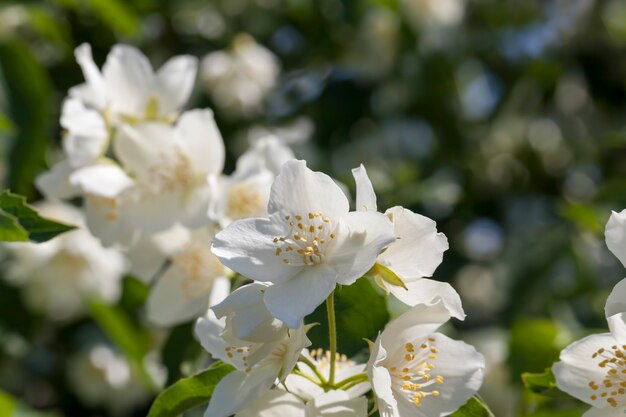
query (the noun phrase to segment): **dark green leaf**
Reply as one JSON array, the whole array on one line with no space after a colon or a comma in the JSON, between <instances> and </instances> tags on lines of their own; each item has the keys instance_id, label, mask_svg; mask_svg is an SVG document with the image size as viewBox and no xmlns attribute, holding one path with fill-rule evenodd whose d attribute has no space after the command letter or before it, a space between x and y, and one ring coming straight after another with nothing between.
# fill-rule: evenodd
<instances>
[{"instance_id":1,"label":"dark green leaf","mask_svg":"<svg viewBox=\"0 0 626 417\"><path fill-rule=\"evenodd\" d=\"M366 347L365 339L374 340L379 332L389 320L389 314L387 310L385 297L377 292L368 279L362 278L350 286L338 286L335 295L335 304L338 339L338 352L351 356ZM321 323L309 331L308 335L314 346L328 347L328 330L325 304L321 304L313 314L307 317L307 323Z\"/></svg>"},{"instance_id":2,"label":"dark green leaf","mask_svg":"<svg viewBox=\"0 0 626 417\"><path fill-rule=\"evenodd\" d=\"M136 35L139 29L139 19L132 9L128 8L129 3L117 0L89 0L88 3L95 15L115 31L128 36Z\"/></svg>"},{"instance_id":3,"label":"dark green leaf","mask_svg":"<svg viewBox=\"0 0 626 417\"><path fill-rule=\"evenodd\" d=\"M190 409L208 402L210 399L216 386L223 377L235 369L231 366L221 362L217 362L208 369L190 377L181 379L177 382L162 392L155 400L149 412L148 417L175 417Z\"/></svg>"},{"instance_id":4,"label":"dark green leaf","mask_svg":"<svg viewBox=\"0 0 626 417\"><path fill-rule=\"evenodd\" d=\"M494 415L486 404L477 396L473 396L468 402L451 415L453 417L494 417Z\"/></svg>"},{"instance_id":5,"label":"dark green leaf","mask_svg":"<svg viewBox=\"0 0 626 417\"><path fill-rule=\"evenodd\" d=\"M533 393L551 397L564 395L557 389L556 381L551 369L549 367L544 373L523 373L521 376L524 386Z\"/></svg>"},{"instance_id":6,"label":"dark green leaf","mask_svg":"<svg viewBox=\"0 0 626 417\"><path fill-rule=\"evenodd\" d=\"M550 320L535 319L522 319L515 322L511 330L509 359L513 375L519 375L524 372L542 372L558 359L562 344L558 339L558 330L556 325Z\"/></svg>"},{"instance_id":7,"label":"dark green leaf","mask_svg":"<svg viewBox=\"0 0 626 417\"><path fill-rule=\"evenodd\" d=\"M181 366L184 361L193 360L197 358L202 351L200 344L193 338L193 323L185 323L173 328L162 350L161 355L163 363L167 367L168 382L172 383L180 377L181 373Z\"/></svg>"},{"instance_id":8,"label":"dark green leaf","mask_svg":"<svg viewBox=\"0 0 626 417\"><path fill-rule=\"evenodd\" d=\"M43 242L52 238L61 233L74 229L74 226L67 225L50 220L40 216L35 209L28 205L24 197L5 190L0 195L0 241L4 240L9 241L25 241L30 240L36 242Z\"/></svg>"}]
</instances>

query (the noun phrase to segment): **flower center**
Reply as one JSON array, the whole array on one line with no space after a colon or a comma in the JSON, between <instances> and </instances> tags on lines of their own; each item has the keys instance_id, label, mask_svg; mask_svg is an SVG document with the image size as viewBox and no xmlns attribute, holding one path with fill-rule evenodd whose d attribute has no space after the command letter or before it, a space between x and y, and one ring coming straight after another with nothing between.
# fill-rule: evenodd
<instances>
[{"instance_id":1,"label":"flower center","mask_svg":"<svg viewBox=\"0 0 626 417\"><path fill-rule=\"evenodd\" d=\"M327 375L330 369L330 364L331 352L327 350L319 349L313 349L309 351L311 358L319 371L324 374L325 372ZM336 352L335 361L335 365L338 370L346 368L350 368L354 365L353 361L348 359L346 355Z\"/></svg>"},{"instance_id":2,"label":"flower center","mask_svg":"<svg viewBox=\"0 0 626 417\"><path fill-rule=\"evenodd\" d=\"M119 204L117 199L113 198L103 197L91 194L87 194L86 197L88 201L94 208L98 209L107 221L113 222L119 220Z\"/></svg>"},{"instance_id":3,"label":"flower center","mask_svg":"<svg viewBox=\"0 0 626 417\"><path fill-rule=\"evenodd\" d=\"M418 344L410 343L405 344L400 357L395 361L398 366L389 368L392 378L392 386L416 406L420 406L424 398L429 396L436 397L440 395L439 391L434 389L437 385L441 385L445 382L443 376L432 373L435 368L435 361L437 358L438 349L434 346L435 339L431 337Z\"/></svg>"},{"instance_id":4,"label":"flower center","mask_svg":"<svg viewBox=\"0 0 626 417\"><path fill-rule=\"evenodd\" d=\"M237 185L228 190L228 199L227 216L232 220L236 220L245 218L260 217L263 215L264 209L263 202L260 193L252 187L245 185Z\"/></svg>"},{"instance_id":5,"label":"flower center","mask_svg":"<svg viewBox=\"0 0 626 417\"><path fill-rule=\"evenodd\" d=\"M613 407L626 404L626 365L626 345L619 346L614 345L609 348L601 348L592 354L592 359L599 360L597 366L606 370L605 378L600 382L592 381L588 384L591 390L596 391L589 398L594 401L600 398L605 399L607 403Z\"/></svg>"},{"instance_id":6,"label":"flower center","mask_svg":"<svg viewBox=\"0 0 626 417\"><path fill-rule=\"evenodd\" d=\"M316 265L322 263L325 257L324 252L330 241L336 237L333 231L332 223L330 219L323 216L323 212L317 212L304 215L287 215L283 217L284 221L288 223L290 229L288 235L274 238L274 242L277 247L275 253L276 257L282 257L284 263L296 266L305 266Z\"/></svg>"},{"instance_id":7,"label":"flower center","mask_svg":"<svg viewBox=\"0 0 626 417\"><path fill-rule=\"evenodd\" d=\"M187 155L178 149L173 155L159 154L155 163L150 167L149 174L150 185L154 186L157 193L168 193L187 190L196 184L196 176L193 169L193 165Z\"/></svg>"},{"instance_id":8,"label":"flower center","mask_svg":"<svg viewBox=\"0 0 626 417\"><path fill-rule=\"evenodd\" d=\"M248 358L251 350L251 346L247 345L239 346L230 345L225 348L227 357L234 361L232 362L237 362L236 368L243 368L246 373L248 373L251 371L251 367L248 362ZM240 364L243 366L238 366Z\"/></svg>"}]
</instances>

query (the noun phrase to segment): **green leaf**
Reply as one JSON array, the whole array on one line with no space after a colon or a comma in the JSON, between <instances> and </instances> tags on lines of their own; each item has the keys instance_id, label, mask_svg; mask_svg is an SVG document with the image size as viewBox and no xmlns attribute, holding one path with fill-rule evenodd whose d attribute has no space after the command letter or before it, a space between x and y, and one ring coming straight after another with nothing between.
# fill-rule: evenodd
<instances>
[{"instance_id":1,"label":"green leaf","mask_svg":"<svg viewBox=\"0 0 626 417\"><path fill-rule=\"evenodd\" d=\"M521 375L522 381L525 387L530 391L536 394L553 397L556 396L563 396L563 394L558 390L555 378L550 367L544 373L532 373L526 372Z\"/></svg>"},{"instance_id":2,"label":"green leaf","mask_svg":"<svg viewBox=\"0 0 626 417\"><path fill-rule=\"evenodd\" d=\"M127 36L133 36L137 34L139 30L140 22L138 16L127 5L132 4L117 0L88 0L88 3L94 14L103 22L115 31Z\"/></svg>"},{"instance_id":3,"label":"green leaf","mask_svg":"<svg viewBox=\"0 0 626 417\"><path fill-rule=\"evenodd\" d=\"M0 391L0 417L11 417L16 406L16 402L14 398L2 391Z\"/></svg>"},{"instance_id":4,"label":"green leaf","mask_svg":"<svg viewBox=\"0 0 626 417\"><path fill-rule=\"evenodd\" d=\"M52 412L44 412L33 409L19 402L20 401L4 391L0 390L0 417L60 417L59 414Z\"/></svg>"},{"instance_id":5,"label":"green leaf","mask_svg":"<svg viewBox=\"0 0 626 417\"><path fill-rule=\"evenodd\" d=\"M558 358L560 351L563 347L563 343L558 337L559 332L557 326L552 321L543 319L522 319L515 322L511 329L509 359L512 370L512 375L519 375L525 372L542 372L553 364Z\"/></svg>"},{"instance_id":6,"label":"green leaf","mask_svg":"<svg viewBox=\"0 0 626 417\"><path fill-rule=\"evenodd\" d=\"M389 320L389 315L386 305L386 299L383 295L379 294L367 278L362 278L349 286L338 286L335 295L335 307L338 338L338 352L351 356L367 347L363 339L375 340L379 332ZM307 323L320 323L320 325L310 330L308 334L314 346L328 347L328 328L325 304L321 304L311 315L306 318Z\"/></svg>"},{"instance_id":7,"label":"green leaf","mask_svg":"<svg viewBox=\"0 0 626 417\"><path fill-rule=\"evenodd\" d=\"M7 112L15 127L15 133L10 150L7 177L9 187L16 192L32 199L36 194L34 183L35 176L46 167L45 153L52 134L52 125L54 112L52 105L51 81L46 70L35 58L31 52L29 46L20 40L12 39L5 41L0 41L0 74L4 75L8 103Z\"/></svg>"},{"instance_id":8,"label":"green leaf","mask_svg":"<svg viewBox=\"0 0 626 417\"><path fill-rule=\"evenodd\" d=\"M464 405L451 415L453 417L494 417L494 415L489 408L479 397L475 395Z\"/></svg>"},{"instance_id":9,"label":"green leaf","mask_svg":"<svg viewBox=\"0 0 626 417\"><path fill-rule=\"evenodd\" d=\"M122 351L138 373L146 387L151 390L157 390L156 385L144 367L144 359L149 351L149 337L147 333L135 327L124 311L118 307L109 305L97 300L91 300L89 303L89 310L92 317L118 348Z\"/></svg>"},{"instance_id":10,"label":"green leaf","mask_svg":"<svg viewBox=\"0 0 626 417\"><path fill-rule=\"evenodd\" d=\"M222 378L234 370L232 366L219 362L217 362L206 370L190 377L181 379L166 389L156 398L149 411L148 417L176 417L188 410L208 402L210 399L216 386Z\"/></svg>"},{"instance_id":11,"label":"green leaf","mask_svg":"<svg viewBox=\"0 0 626 417\"><path fill-rule=\"evenodd\" d=\"M28 205L24 197L5 190L0 195L0 241L25 241L44 242L64 232L75 229L75 227L50 220L40 216L35 209Z\"/></svg>"}]
</instances>

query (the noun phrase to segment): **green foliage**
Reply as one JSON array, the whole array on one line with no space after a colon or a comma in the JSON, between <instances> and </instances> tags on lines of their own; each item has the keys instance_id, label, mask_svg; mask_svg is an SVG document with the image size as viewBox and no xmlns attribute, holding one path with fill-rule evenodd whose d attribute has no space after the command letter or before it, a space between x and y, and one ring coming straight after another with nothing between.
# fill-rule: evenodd
<instances>
[{"instance_id":1,"label":"green foliage","mask_svg":"<svg viewBox=\"0 0 626 417\"><path fill-rule=\"evenodd\" d=\"M519 375L523 372L540 372L551 366L553 362L557 360L561 347L557 341L558 330L556 325L552 321L543 319L523 319L514 323L511 330L509 359L513 375Z\"/></svg>"},{"instance_id":2,"label":"green foliage","mask_svg":"<svg viewBox=\"0 0 626 417\"><path fill-rule=\"evenodd\" d=\"M17 399L5 392L0 390L0 417L61 417L55 413L37 411L22 404Z\"/></svg>"},{"instance_id":3,"label":"green foliage","mask_svg":"<svg viewBox=\"0 0 626 417\"><path fill-rule=\"evenodd\" d=\"M555 378L550 368L548 368L544 373L523 373L521 376L524 386L533 393L548 396L553 396L560 391L558 391Z\"/></svg>"},{"instance_id":4,"label":"green foliage","mask_svg":"<svg viewBox=\"0 0 626 417\"><path fill-rule=\"evenodd\" d=\"M127 36L132 36L136 35L139 29L139 20L137 16L129 6L132 3L128 3L117 0L88 0L88 3L94 14L96 14L104 23L115 31Z\"/></svg>"},{"instance_id":5,"label":"green foliage","mask_svg":"<svg viewBox=\"0 0 626 417\"><path fill-rule=\"evenodd\" d=\"M365 347L364 339L374 340L379 332L389 320L389 314L386 307L385 297L377 292L368 279L361 278L350 286L339 286L335 293L335 305L338 340L338 351L349 356L354 355ZM328 328L325 305L323 304L311 315L306 319L310 323L317 322L321 324L310 330L308 334L314 346L328 346Z\"/></svg>"},{"instance_id":6,"label":"green foliage","mask_svg":"<svg viewBox=\"0 0 626 417\"><path fill-rule=\"evenodd\" d=\"M45 70L34 58L27 45L19 41L0 41L0 70L9 81L6 85L9 116L16 128L16 134L10 153L8 169L8 184L10 188L30 199L36 195L33 184L36 174L45 168L45 151L51 135L51 123L53 112L51 104L51 95L50 81Z\"/></svg>"},{"instance_id":7,"label":"green foliage","mask_svg":"<svg viewBox=\"0 0 626 417\"><path fill-rule=\"evenodd\" d=\"M74 226L67 225L41 217L36 210L27 204L24 197L5 190L0 195L0 241L23 241L44 242L60 234L75 228Z\"/></svg>"},{"instance_id":8,"label":"green foliage","mask_svg":"<svg viewBox=\"0 0 626 417\"><path fill-rule=\"evenodd\" d=\"M453 417L494 417L494 415L486 404L482 400L481 398L475 395L464 405L451 415Z\"/></svg>"},{"instance_id":9,"label":"green foliage","mask_svg":"<svg viewBox=\"0 0 626 417\"><path fill-rule=\"evenodd\" d=\"M186 323L178 326L173 329L164 345L161 354L162 360L167 369L168 383L176 381L181 375L181 366L184 361L196 359L202 351L202 346L194 339L193 323Z\"/></svg>"},{"instance_id":10,"label":"green foliage","mask_svg":"<svg viewBox=\"0 0 626 417\"><path fill-rule=\"evenodd\" d=\"M188 410L208 402L210 399L216 386L223 377L235 369L231 366L221 362L217 362L208 369L190 377L181 379L177 382L166 389L156 398L149 411L148 417L176 417Z\"/></svg>"}]
</instances>

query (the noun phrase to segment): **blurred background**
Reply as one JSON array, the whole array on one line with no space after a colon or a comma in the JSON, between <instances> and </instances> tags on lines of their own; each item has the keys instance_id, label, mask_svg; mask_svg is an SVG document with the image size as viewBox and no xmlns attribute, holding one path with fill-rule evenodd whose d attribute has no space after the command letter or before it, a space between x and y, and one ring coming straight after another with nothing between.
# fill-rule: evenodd
<instances>
[{"instance_id":1,"label":"blurred background","mask_svg":"<svg viewBox=\"0 0 626 417\"><path fill-rule=\"evenodd\" d=\"M4 2L0 3L0 176L3 186L38 201L33 179L55 159L61 135L59 124L60 105L69 88L84 81L72 50L88 41L100 66L114 43L123 42L139 47L156 67L175 54L193 54L202 60L196 88L188 107L212 107L228 149L227 173L250 139L270 130L292 144L297 156L309 160L309 167L327 172L354 190L350 169L365 163L383 209L399 204L434 219L451 244L434 278L451 283L461 295L468 316L465 322L455 322L450 332L474 345L487 356L489 370L482 394L497 416L579 416L585 407L567 398L545 399L523 391L519 374L524 371L541 372L558 358L559 349L583 335L605 329L603 304L612 286L626 275L621 264L606 249L603 233L610 211L626 209L626 2L619 0L140 0L61 0ZM0 405L13 404L25 413L37 410L57 416L144 416L152 398L149 392L114 389L116 380L131 372L89 318L53 323L26 308L18 288L0 281ZM191 325L183 325L168 333L150 335L162 341L161 353L171 381L180 377L183 358L193 358L200 350L191 337ZM130 278L125 281L119 308L139 324L146 289ZM80 392L99 379L106 379L113 388Z\"/></svg>"}]
</instances>

